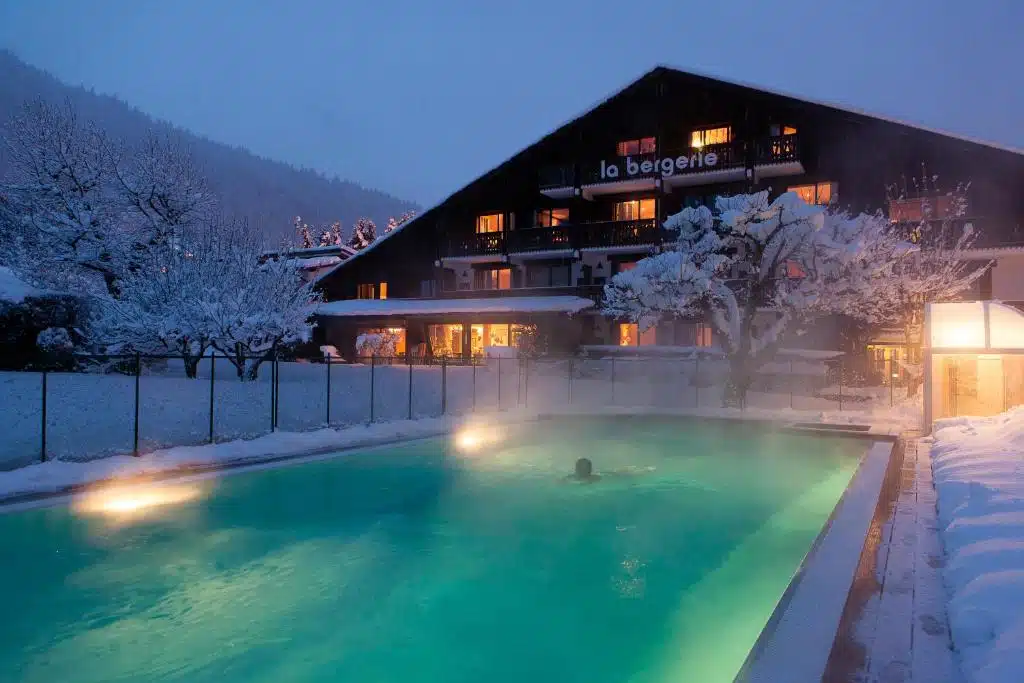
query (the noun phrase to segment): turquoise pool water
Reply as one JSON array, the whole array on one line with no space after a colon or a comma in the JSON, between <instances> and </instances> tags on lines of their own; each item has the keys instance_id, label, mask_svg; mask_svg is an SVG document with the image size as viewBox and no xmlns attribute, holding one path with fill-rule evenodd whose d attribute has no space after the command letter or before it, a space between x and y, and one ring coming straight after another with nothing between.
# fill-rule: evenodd
<instances>
[{"instance_id":1,"label":"turquoise pool water","mask_svg":"<svg viewBox=\"0 0 1024 683\"><path fill-rule=\"evenodd\" d=\"M142 516L88 515L63 506L0 515L0 606L0 680L34 682L419 682L486 683L725 682L732 680L800 563L852 476L865 444L711 423L625 419L539 423L471 454L456 453L445 440L422 441L315 462L220 477L198 498L155 507ZM580 455L590 456L599 472L627 468L634 476L607 477L590 485L566 484L561 479Z\"/></svg>"}]
</instances>

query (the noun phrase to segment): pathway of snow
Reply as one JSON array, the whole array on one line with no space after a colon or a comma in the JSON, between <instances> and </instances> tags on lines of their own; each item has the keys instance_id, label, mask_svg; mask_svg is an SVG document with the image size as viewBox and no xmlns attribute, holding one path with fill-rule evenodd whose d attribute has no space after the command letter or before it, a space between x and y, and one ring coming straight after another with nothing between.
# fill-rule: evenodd
<instances>
[{"instance_id":1,"label":"pathway of snow","mask_svg":"<svg viewBox=\"0 0 1024 683\"><path fill-rule=\"evenodd\" d=\"M936 421L931 452L935 483L938 491L938 521L945 549L945 568L943 573L948 594L952 639L967 683L1015 683L1024 679L1024 406L996 416L984 418L956 418Z\"/></svg>"}]
</instances>

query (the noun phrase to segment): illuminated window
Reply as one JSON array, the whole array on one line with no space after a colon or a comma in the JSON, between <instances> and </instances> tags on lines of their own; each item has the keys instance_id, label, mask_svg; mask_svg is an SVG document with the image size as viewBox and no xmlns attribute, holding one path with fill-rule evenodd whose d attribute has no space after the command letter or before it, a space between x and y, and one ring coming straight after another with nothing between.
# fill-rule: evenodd
<instances>
[{"instance_id":1,"label":"illuminated window","mask_svg":"<svg viewBox=\"0 0 1024 683\"><path fill-rule=\"evenodd\" d=\"M616 272L620 273L627 271L632 270L637 267L637 262L633 261L634 262L621 262L617 264Z\"/></svg>"},{"instance_id":2,"label":"illuminated window","mask_svg":"<svg viewBox=\"0 0 1024 683\"><path fill-rule=\"evenodd\" d=\"M496 268L494 269L484 269L475 271L475 285L476 289L481 289L500 290L511 289L511 268Z\"/></svg>"},{"instance_id":3,"label":"illuminated window","mask_svg":"<svg viewBox=\"0 0 1024 683\"><path fill-rule=\"evenodd\" d=\"M535 223L537 227L542 227L549 228L561 225L568 222L569 216L569 208L560 208L558 209L540 209L536 211L535 218Z\"/></svg>"},{"instance_id":4,"label":"illuminated window","mask_svg":"<svg viewBox=\"0 0 1024 683\"><path fill-rule=\"evenodd\" d=\"M387 282L381 282L379 285L379 299L383 300L387 299L387 295L388 287Z\"/></svg>"},{"instance_id":5,"label":"illuminated window","mask_svg":"<svg viewBox=\"0 0 1024 683\"><path fill-rule=\"evenodd\" d=\"M614 204L613 215L613 220L619 221L623 221L643 219L651 219L655 218L656 206L654 198L618 202Z\"/></svg>"},{"instance_id":6,"label":"illuminated window","mask_svg":"<svg viewBox=\"0 0 1024 683\"><path fill-rule=\"evenodd\" d=\"M809 204L826 205L833 203L837 200L838 195L837 188L837 184L833 182L823 182L821 183L789 187L787 191L796 193L804 201Z\"/></svg>"},{"instance_id":7,"label":"illuminated window","mask_svg":"<svg viewBox=\"0 0 1024 683\"><path fill-rule=\"evenodd\" d=\"M372 299L376 298L376 288L374 284L359 284L357 287L357 299Z\"/></svg>"},{"instance_id":8,"label":"illuminated window","mask_svg":"<svg viewBox=\"0 0 1024 683\"><path fill-rule=\"evenodd\" d=\"M801 279L806 277L806 272L802 265L794 261L787 261L785 264L785 276L790 279Z\"/></svg>"},{"instance_id":9,"label":"illuminated window","mask_svg":"<svg viewBox=\"0 0 1024 683\"><path fill-rule=\"evenodd\" d=\"M712 330L711 326L705 323L697 323L695 334L695 338L694 345L698 347L708 347L712 346Z\"/></svg>"},{"instance_id":10,"label":"illuminated window","mask_svg":"<svg viewBox=\"0 0 1024 683\"><path fill-rule=\"evenodd\" d=\"M551 286L562 287L569 286L571 275L571 266L566 264L555 265L539 264L536 264L527 266L526 273L526 287L547 287Z\"/></svg>"},{"instance_id":11,"label":"illuminated window","mask_svg":"<svg viewBox=\"0 0 1024 683\"><path fill-rule=\"evenodd\" d=\"M790 126L783 126L782 135L793 135L797 133L797 128Z\"/></svg>"},{"instance_id":12,"label":"illuminated window","mask_svg":"<svg viewBox=\"0 0 1024 683\"><path fill-rule=\"evenodd\" d=\"M471 326L471 343L472 355L477 356L483 355L486 347L508 347L510 344L510 324L476 324Z\"/></svg>"},{"instance_id":13,"label":"illuminated window","mask_svg":"<svg viewBox=\"0 0 1024 683\"><path fill-rule=\"evenodd\" d=\"M656 137L646 137L643 138L621 141L617 144L617 156L628 156L640 154L653 154L656 150Z\"/></svg>"},{"instance_id":14,"label":"illuminated window","mask_svg":"<svg viewBox=\"0 0 1024 683\"><path fill-rule=\"evenodd\" d=\"M619 346L652 346L656 344L656 326L652 326L641 332L637 323L621 323L619 326Z\"/></svg>"},{"instance_id":15,"label":"illuminated window","mask_svg":"<svg viewBox=\"0 0 1024 683\"><path fill-rule=\"evenodd\" d=\"M375 356L382 357L403 356L406 351L406 329L401 327L392 327L390 328L358 328L357 333L357 355L364 357ZM358 343L359 339L363 343Z\"/></svg>"},{"instance_id":16,"label":"illuminated window","mask_svg":"<svg viewBox=\"0 0 1024 683\"><path fill-rule=\"evenodd\" d=\"M691 134L691 147L696 148L700 148L709 145L729 143L732 139L731 130L730 126L694 130Z\"/></svg>"},{"instance_id":17,"label":"illuminated window","mask_svg":"<svg viewBox=\"0 0 1024 683\"><path fill-rule=\"evenodd\" d=\"M510 324L510 346L517 348L522 348L524 344L529 344L530 339L536 335L537 330L536 325Z\"/></svg>"},{"instance_id":18,"label":"illuminated window","mask_svg":"<svg viewBox=\"0 0 1024 683\"><path fill-rule=\"evenodd\" d=\"M463 326L459 324L428 325L428 334L433 356L439 358L461 356L463 351Z\"/></svg>"},{"instance_id":19,"label":"illuminated window","mask_svg":"<svg viewBox=\"0 0 1024 683\"><path fill-rule=\"evenodd\" d=\"M482 215L477 218L476 233L490 233L503 232L504 228L504 214L489 214L487 215Z\"/></svg>"},{"instance_id":20,"label":"illuminated window","mask_svg":"<svg viewBox=\"0 0 1024 683\"><path fill-rule=\"evenodd\" d=\"M769 135L772 137L777 137L781 135L795 135L797 131L796 127L777 124L773 124L769 126Z\"/></svg>"}]
</instances>

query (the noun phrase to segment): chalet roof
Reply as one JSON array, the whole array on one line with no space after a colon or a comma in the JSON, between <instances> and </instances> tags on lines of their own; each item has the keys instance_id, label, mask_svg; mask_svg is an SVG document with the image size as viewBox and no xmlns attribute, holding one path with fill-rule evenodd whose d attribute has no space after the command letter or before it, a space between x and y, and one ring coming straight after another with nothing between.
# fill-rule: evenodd
<instances>
[{"instance_id":1,"label":"chalet roof","mask_svg":"<svg viewBox=\"0 0 1024 683\"><path fill-rule=\"evenodd\" d=\"M553 137L562 130L625 95L643 83L667 74L699 80L709 84L747 90L790 100L796 104L809 105L853 116L880 121L1017 155L1024 155L1024 150L1002 145L912 123L842 105L812 99L789 93L686 69L660 64L638 77L621 86L574 117L565 121L534 142L523 148L488 171L447 196L417 216L380 237L367 247L342 262L318 279L322 281L361 256L372 251L382 243L427 217L458 195L490 177L508 164Z\"/></svg>"}]
</instances>

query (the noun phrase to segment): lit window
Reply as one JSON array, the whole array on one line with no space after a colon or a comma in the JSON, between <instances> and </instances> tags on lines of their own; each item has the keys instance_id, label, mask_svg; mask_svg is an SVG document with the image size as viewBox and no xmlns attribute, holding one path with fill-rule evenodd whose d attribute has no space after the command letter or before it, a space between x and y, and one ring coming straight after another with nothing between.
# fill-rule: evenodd
<instances>
[{"instance_id":1,"label":"lit window","mask_svg":"<svg viewBox=\"0 0 1024 683\"><path fill-rule=\"evenodd\" d=\"M379 299L383 300L388 298L387 297L388 286L386 282L381 282L379 285Z\"/></svg>"},{"instance_id":2,"label":"lit window","mask_svg":"<svg viewBox=\"0 0 1024 683\"><path fill-rule=\"evenodd\" d=\"M482 215L477 218L476 233L490 233L503 232L504 228L504 214L489 214L487 215Z\"/></svg>"},{"instance_id":3,"label":"lit window","mask_svg":"<svg viewBox=\"0 0 1024 683\"><path fill-rule=\"evenodd\" d=\"M621 262L617 264L617 272L621 273L626 271L633 270L638 265L635 261L631 262Z\"/></svg>"},{"instance_id":4,"label":"lit window","mask_svg":"<svg viewBox=\"0 0 1024 683\"><path fill-rule=\"evenodd\" d=\"M472 355L477 356L483 355L486 347L508 347L510 339L510 324L476 324L471 326L471 345Z\"/></svg>"},{"instance_id":5,"label":"lit window","mask_svg":"<svg viewBox=\"0 0 1024 683\"><path fill-rule=\"evenodd\" d=\"M694 345L698 347L710 347L712 344L712 330L711 326L705 323L698 323L695 332L695 340Z\"/></svg>"},{"instance_id":6,"label":"lit window","mask_svg":"<svg viewBox=\"0 0 1024 683\"><path fill-rule=\"evenodd\" d=\"M821 183L788 187L787 192L794 192L805 202L809 204L826 205L833 203L837 200L837 184L833 182L823 182Z\"/></svg>"},{"instance_id":7,"label":"lit window","mask_svg":"<svg viewBox=\"0 0 1024 683\"><path fill-rule=\"evenodd\" d=\"M356 353L362 357L376 356L381 357L404 356L406 351L406 329L401 327L393 327L389 328L358 328L357 333L357 340L361 339L362 343L357 343Z\"/></svg>"},{"instance_id":8,"label":"lit window","mask_svg":"<svg viewBox=\"0 0 1024 683\"><path fill-rule=\"evenodd\" d=\"M502 290L511 288L511 269L507 268L499 268L495 269L476 270L476 289Z\"/></svg>"},{"instance_id":9,"label":"lit window","mask_svg":"<svg viewBox=\"0 0 1024 683\"><path fill-rule=\"evenodd\" d=\"M786 277L790 279L801 279L806 277L806 272L802 265L794 261L787 261L785 264L785 269Z\"/></svg>"},{"instance_id":10,"label":"lit window","mask_svg":"<svg viewBox=\"0 0 1024 683\"><path fill-rule=\"evenodd\" d=\"M769 125L769 136L776 137L783 135L793 135L797 133L797 129L795 127L791 126L776 124Z\"/></svg>"},{"instance_id":11,"label":"lit window","mask_svg":"<svg viewBox=\"0 0 1024 683\"><path fill-rule=\"evenodd\" d=\"M628 156L640 154L653 154L656 150L656 137L645 137L643 138L621 141L617 145L617 156Z\"/></svg>"},{"instance_id":12,"label":"lit window","mask_svg":"<svg viewBox=\"0 0 1024 683\"><path fill-rule=\"evenodd\" d=\"M463 351L463 326L459 324L428 325L428 333L433 357L439 358L461 356Z\"/></svg>"},{"instance_id":13,"label":"lit window","mask_svg":"<svg viewBox=\"0 0 1024 683\"><path fill-rule=\"evenodd\" d=\"M793 135L797 133L797 128L790 126L783 126L782 135Z\"/></svg>"},{"instance_id":14,"label":"lit window","mask_svg":"<svg viewBox=\"0 0 1024 683\"><path fill-rule=\"evenodd\" d=\"M722 127L694 130L691 135L691 147L696 148L700 148L709 145L729 143L732 139L730 126Z\"/></svg>"},{"instance_id":15,"label":"lit window","mask_svg":"<svg viewBox=\"0 0 1024 683\"><path fill-rule=\"evenodd\" d=\"M359 284L357 287L357 299L372 299L376 298L375 284Z\"/></svg>"},{"instance_id":16,"label":"lit window","mask_svg":"<svg viewBox=\"0 0 1024 683\"><path fill-rule=\"evenodd\" d=\"M613 220L620 221L625 221L643 219L654 219L656 208L655 199L651 199L629 200L631 201L618 202L614 205L613 216Z\"/></svg>"},{"instance_id":17,"label":"lit window","mask_svg":"<svg viewBox=\"0 0 1024 683\"><path fill-rule=\"evenodd\" d=\"M656 344L656 326L652 326L641 332L637 323L621 323L619 326L619 346L652 346Z\"/></svg>"},{"instance_id":18,"label":"lit window","mask_svg":"<svg viewBox=\"0 0 1024 683\"><path fill-rule=\"evenodd\" d=\"M569 218L569 208L560 208L558 209L541 209L536 211L536 216L535 223L537 227L542 227L549 228L561 225L568 222Z\"/></svg>"}]
</instances>

